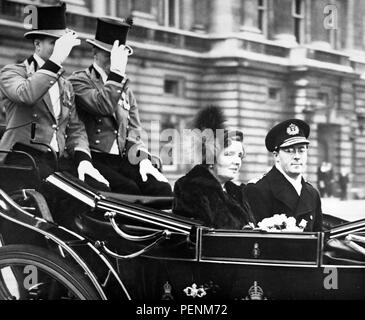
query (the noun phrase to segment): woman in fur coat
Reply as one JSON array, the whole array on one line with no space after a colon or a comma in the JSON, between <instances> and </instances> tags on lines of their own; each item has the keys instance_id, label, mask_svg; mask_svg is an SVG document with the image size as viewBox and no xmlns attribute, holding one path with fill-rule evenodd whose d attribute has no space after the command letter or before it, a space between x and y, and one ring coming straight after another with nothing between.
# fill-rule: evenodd
<instances>
[{"instance_id":1,"label":"woman in fur coat","mask_svg":"<svg viewBox=\"0 0 365 320\"><path fill-rule=\"evenodd\" d=\"M175 183L174 191L175 197L173 205L173 213L202 221L206 227L226 229L234 229L253 228L255 225L255 220L247 200L245 193L245 185L238 186L232 182L240 170L245 153L243 145L243 133L240 131L229 131L224 126L225 119L221 110L216 107L208 107L201 110L197 115L194 122L194 127L201 130L198 132L204 132L203 139L201 146L202 162L194 167L193 169Z\"/></svg>"}]
</instances>

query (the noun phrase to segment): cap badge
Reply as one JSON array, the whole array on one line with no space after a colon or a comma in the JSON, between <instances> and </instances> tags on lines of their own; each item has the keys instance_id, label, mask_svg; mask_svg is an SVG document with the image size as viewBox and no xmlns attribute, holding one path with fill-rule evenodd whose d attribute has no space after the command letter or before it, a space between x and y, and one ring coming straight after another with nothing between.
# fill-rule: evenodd
<instances>
[{"instance_id":1,"label":"cap badge","mask_svg":"<svg viewBox=\"0 0 365 320\"><path fill-rule=\"evenodd\" d=\"M298 126L294 124L290 124L287 129L287 134L291 136L299 134L299 130Z\"/></svg>"}]
</instances>

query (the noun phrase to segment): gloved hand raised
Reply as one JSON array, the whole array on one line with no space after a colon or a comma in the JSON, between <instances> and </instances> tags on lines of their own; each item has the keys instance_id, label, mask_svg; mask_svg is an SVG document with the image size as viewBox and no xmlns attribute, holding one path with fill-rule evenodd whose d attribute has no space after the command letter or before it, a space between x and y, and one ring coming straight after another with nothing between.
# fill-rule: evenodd
<instances>
[{"instance_id":1,"label":"gloved hand raised","mask_svg":"<svg viewBox=\"0 0 365 320\"><path fill-rule=\"evenodd\" d=\"M128 51L125 46L126 45L120 45L119 47L119 40L116 40L113 45L110 56L110 71L118 74L124 77L125 75L128 58Z\"/></svg>"},{"instance_id":2,"label":"gloved hand raised","mask_svg":"<svg viewBox=\"0 0 365 320\"><path fill-rule=\"evenodd\" d=\"M151 161L147 159L143 159L139 164L139 172L141 176L143 182L146 182L148 178L147 175L148 174L149 174L153 176L159 181L164 182L168 182L167 178L159 171L152 165Z\"/></svg>"},{"instance_id":3,"label":"gloved hand raised","mask_svg":"<svg viewBox=\"0 0 365 320\"><path fill-rule=\"evenodd\" d=\"M69 55L71 51L74 46L80 45L81 42L80 39L77 39L77 35L74 31L70 30L63 35L63 36L56 40L53 51L52 56L51 54L50 60L59 65L61 65L66 59Z\"/></svg>"},{"instance_id":4,"label":"gloved hand raised","mask_svg":"<svg viewBox=\"0 0 365 320\"><path fill-rule=\"evenodd\" d=\"M98 170L94 168L90 161L84 160L82 161L81 161L77 169L78 172L78 176L80 180L85 181L85 175L88 175L98 181L108 186L109 188L109 182L102 176Z\"/></svg>"}]
</instances>

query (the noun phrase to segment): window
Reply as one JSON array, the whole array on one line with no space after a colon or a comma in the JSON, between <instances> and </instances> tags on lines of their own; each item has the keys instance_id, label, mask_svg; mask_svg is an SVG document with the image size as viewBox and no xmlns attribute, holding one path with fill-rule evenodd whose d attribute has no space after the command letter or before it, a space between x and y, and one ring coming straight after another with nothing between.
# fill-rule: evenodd
<instances>
[{"instance_id":1,"label":"window","mask_svg":"<svg viewBox=\"0 0 365 320\"><path fill-rule=\"evenodd\" d=\"M281 89L279 88L271 87L269 88L268 89L268 96L269 100L274 101L280 101L281 99Z\"/></svg>"},{"instance_id":2,"label":"window","mask_svg":"<svg viewBox=\"0 0 365 320\"><path fill-rule=\"evenodd\" d=\"M318 100L319 107L327 107L329 103L329 93L325 92L319 92L317 96Z\"/></svg>"},{"instance_id":3,"label":"window","mask_svg":"<svg viewBox=\"0 0 365 320\"><path fill-rule=\"evenodd\" d=\"M267 35L267 0L258 0L258 29L263 33L261 34Z\"/></svg>"},{"instance_id":4,"label":"window","mask_svg":"<svg viewBox=\"0 0 365 320\"><path fill-rule=\"evenodd\" d=\"M304 1L302 0L293 0L292 3L292 15L294 19L294 33L296 40L299 44L303 42L304 32L304 10Z\"/></svg>"},{"instance_id":5,"label":"window","mask_svg":"<svg viewBox=\"0 0 365 320\"><path fill-rule=\"evenodd\" d=\"M164 92L165 94L174 96L179 97L183 96L183 87L184 83L183 79L178 78L166 77L164 81Z\"/></svg>"},{"instance_id":6,"label":"window","mask_svg":"<svg viewBox=\"0 0 365 320\"><path fill-rule=\"evenodd\" d=\"M180 25L180 18L179 14L180 0L164 0L164 25L168 27L173 27L178 28Z\"/></svg>"}]
</instances>

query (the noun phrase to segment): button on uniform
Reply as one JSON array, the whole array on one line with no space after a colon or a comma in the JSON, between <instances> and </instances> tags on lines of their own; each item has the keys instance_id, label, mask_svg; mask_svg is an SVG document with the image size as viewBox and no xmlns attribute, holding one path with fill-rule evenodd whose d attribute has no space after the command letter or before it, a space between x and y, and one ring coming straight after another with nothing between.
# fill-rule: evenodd
<instances>
[{"instance_id":1,"label":"button on uniform","mask_svg":"<svg viewBox=\"0 0 365 320\"><path fill-rule=\"evenodd\" d=\"M100 140L95 140L95 144L100 144Z\"/></svg>"},{"instance_id":2,"label":"button on uniform","mask_svg":"<svg viewBox=\"0 0 365 320\"><path fill-rule=\"evenodd\" d=\"M101 129L97 129L96 132L97 134L101 133L102 130Z\"/></svg>"}]
</instances>

